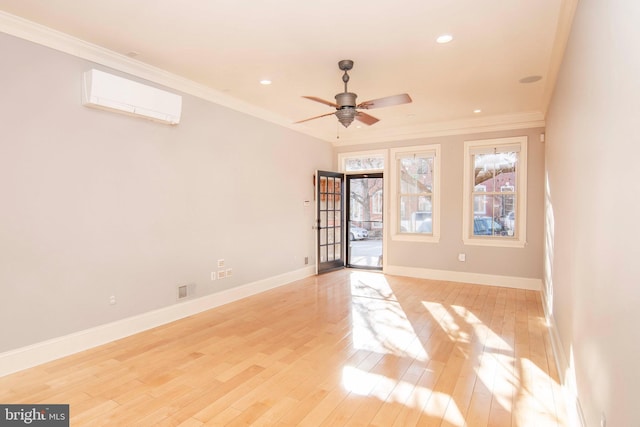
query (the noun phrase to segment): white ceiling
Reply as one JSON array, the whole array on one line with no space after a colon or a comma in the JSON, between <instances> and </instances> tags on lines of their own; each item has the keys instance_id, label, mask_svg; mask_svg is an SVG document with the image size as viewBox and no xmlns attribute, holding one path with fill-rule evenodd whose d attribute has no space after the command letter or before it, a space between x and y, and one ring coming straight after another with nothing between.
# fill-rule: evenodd
<instances>
[{"instance_id":1,"label":"white ceiling","mask_svg":"<svg viewBox=\"0 0 640 427\"><path fill-rule=\"evenodd\" d=\"M345 0L208 0L0 0L0 10L108 49L124 56L136 52L135 59L207 87L222 97L239 99L236 108L337 144L349 144L413 138L430 135L526 126L542 122L553 87L577 0L401 0L395 1ZM292 122L333 111L330 107L304 99L303 94L333 101L335 94L343 91L342 74L337 65L340 59L351 59L356 63L350 74L349 90L358 94L358 102L407 92L414 100L409 104L367 111L381 120L375 125L357 127L358 121L345 130L332 115L299 125ZM434 40L443 33L453 34L453 42L438 45ZM524 84L518 80L535 75L543 77L539 82ZM273 81L268 87L258 83L265 77Z\"/></svg>"}]
</instances>

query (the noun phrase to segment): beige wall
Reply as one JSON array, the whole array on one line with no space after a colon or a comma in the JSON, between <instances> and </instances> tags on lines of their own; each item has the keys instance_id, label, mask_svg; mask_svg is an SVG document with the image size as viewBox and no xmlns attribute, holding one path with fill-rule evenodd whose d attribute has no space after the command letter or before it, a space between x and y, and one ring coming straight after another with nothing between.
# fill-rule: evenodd
<instances>
[{"instance_id":1,"label":"beige wall","mask_svg":"<svg viewBox=\"0 0 640 427\"><path fill-rule=\"evenodd\" d=\"M98 65L0 33L1 66L0 71L0 288L1 352L174 304L178 284L194 285L196 297L303 268L306 255L314 263L313 209L303 207L304 200L313 200L312 176L316 168L329 170L334 160L331 145L187 95L183 96L183 116L180 125L173 127L137 118L87 108L80 105L82 72ZM225 259L234 277L213 282L209 279L218 259ZM117 305L107 304L111 294L117 297Z\"/></svg>"},{"instance_id":2,"label":"beige wall","mask_svg":"<svg viewBox=\"0 0 640 427\"><path fill-rule=\"evenodd\" d=\"M441 237L439 243L402 242L389 240L386 256L387 264L395 266L467 273L474 273L534 279L542 279L543 227L543 200L544 144L539 141L543 128L465 135L459 135L419 139L395 143L384 143L361 146L349 146L335 148L338 153L365 151L376 149L431 144L441 144ZM488 139L523 135L528 137L528 168L527 243L524 248L505 248L464 245L462 241L462 220L464 144L467 140ZM458 253L466 253L466 262L458 262Z\"/></svg>"},{"instance_id":3,"label":"beige wall","mask_svg":"<svg viewBox=\"0 0 640 427\"><path fill-rule=\"evenodd\" d=\"M609 426L640 426L640 415L637 409L640 379L640 336L637 325L640 302L640 264L638 260L638 219L640 211L640 185L638 179L640 96L640 56L638 48L640 37L640 2L618 0L582 0L578 5L570 39L547 120L546 173L548 179L546 288L564 358L562 370L573 393L577 393L587 426L599 426L603 413Z\"/></svg>"}]
</instances>

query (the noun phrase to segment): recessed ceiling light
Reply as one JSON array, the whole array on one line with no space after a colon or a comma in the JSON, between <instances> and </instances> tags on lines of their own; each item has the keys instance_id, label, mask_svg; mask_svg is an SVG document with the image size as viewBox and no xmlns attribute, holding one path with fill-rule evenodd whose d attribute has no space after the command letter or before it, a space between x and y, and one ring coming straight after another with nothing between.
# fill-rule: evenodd
<instances>
[{"instance_id":1,"label":"recessed ceiling light","mask_svg":"<svg viewBox=\"0 0 640 427\"><path fill-rule=\"evenodd\" d=\"M272 81L268 79L262 79L261 81L260 79L260 84L264 85L268 85L272 84Z\"/></svg>"},{"instance_id":2,"label":"recessed ceiling light","mask_svg":"<svg viewBox=\"0 0 640 427\"><path fill-rule=\"evenodd\" d=\"M476 109L472 111L477 114L482 112L482 110L480 109Z\"/></svg>"},{"instance_id":3,"label":"recessed ceiling light","mask_svg":"<svg viewBox=\"0 0 640 427\"><path fill-rule=\"evenodd\" d=\"M438 37L437 36L436 42L440 44L443 44L451 42L453 40L453 36L449 34L443 34Z\"/></svg>"},{"instance_id":4,"label":"recessed ceiling light","mask_svg":"<svg viewBox=\"0 0 640 427\"><path fill-rule=\"evenodd\" d=\"M542 78L542 76L536 75L531 75L533 76L528 76L520 79L519 82L525 84L529 83L533 83L541 80Z\"/></svg>"}]
</instances>

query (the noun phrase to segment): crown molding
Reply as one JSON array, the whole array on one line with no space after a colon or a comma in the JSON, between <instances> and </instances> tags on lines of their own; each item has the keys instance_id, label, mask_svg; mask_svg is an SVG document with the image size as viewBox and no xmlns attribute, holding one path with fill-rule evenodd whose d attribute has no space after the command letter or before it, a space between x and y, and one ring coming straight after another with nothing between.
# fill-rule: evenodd
<instances>
[{"instance_id":1,"label":"crown molding","mask_svg":"<svg viewBox=\"0 0 640 427\"><path fill-rule=\"evenodd\" d=\"M423 138L456 135L465 135L479 133L533 128L545 126L544 114L540 112L525 112L506 115L497 115L478 118L428 123L407 127L390 129L386 132L380 132L370 136L365 134L346 137L342 137L339 141L333 141L334 146L343 146L416 139Z\"/></svg>"},{"instance_id":2,"label":"crown molding","mask_svg":"<svg viewBox=\"0 0 640 427\"><path fill-rule=\"evenodd\" d=\"M216 104L327 142L337 146L358 145L372 143L407 140L430 137L541 127L545 125L543 112L532 112L425 124L379 131L369 136L364 132L357 134L343 134L338 141L334 132L318 130L292 123L289 119L253 105L206 86L159 68L155 67L121 54L25 19L0 11L0 32L4 33L90 61L208 101Z\"/></svg>"},{"instance_id":3,"label":"crown molding","mask_svg":"<svg viewBox=\"0 0 640 427\"><path fill-rule=\"evenodd\" d=\"M550 63L547 72L545 89L543 95L543 105L545 116L550 104L553 94L555 90L555 86L569 38L575 14L579 0L564 0L561 5L556 32L555 42L551 54Z\"/></svg>"}]
</instances>

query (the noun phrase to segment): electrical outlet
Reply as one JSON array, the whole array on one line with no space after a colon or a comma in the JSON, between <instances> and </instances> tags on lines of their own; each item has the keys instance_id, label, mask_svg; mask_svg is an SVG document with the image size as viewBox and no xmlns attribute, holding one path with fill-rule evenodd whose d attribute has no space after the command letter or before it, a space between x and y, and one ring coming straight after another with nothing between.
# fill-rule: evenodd
<instances>
[{"instance_id":1,"label":"electrical outlet","mask_svg":"<svg viewBox=\"0 0 640 427\"><path fill-rule=\"evenodd\" d=\"M307 265L309 264L309 257L307 256L305 257L304 258L304 264Z\"/></svg>"},{"instance_id":2,"label":"electrical outlet","mask_svg":"<svg viewBox=\"0 0 640 427\"><path fill-rule=\"evenodd\" d=\"M459 253L458 258L458 259L460 262L464 262L466 261L466 257L465 253Z\"/></svg>"},{"instance_id":3,"label":"electrical outlet","mask_svg":"<svg viewBox=\"0 0 640 427\"><path fill-rule=\"evenodd\" d=\"M111 295L113 296L110 296L109 300L109 304L111 305L115 305L116 303L116 299L115 295Z\"/></svg>"}]
</instances>

